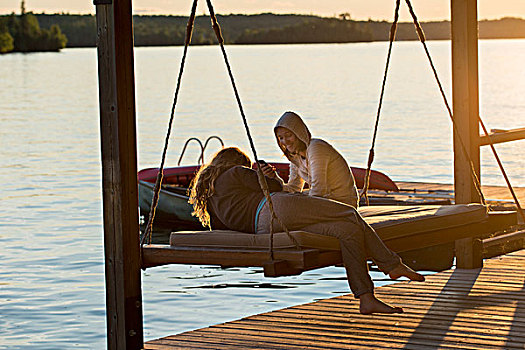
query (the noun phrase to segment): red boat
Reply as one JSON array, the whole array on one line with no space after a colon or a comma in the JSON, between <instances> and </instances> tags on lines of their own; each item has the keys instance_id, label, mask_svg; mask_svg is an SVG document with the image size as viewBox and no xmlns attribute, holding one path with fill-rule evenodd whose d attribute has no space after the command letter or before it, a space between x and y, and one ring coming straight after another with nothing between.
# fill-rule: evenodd
<instances>
[{"instance_id":1,"label":"red boat","mask_svg":"<svg viewBox=\"0 0 525 350\"><path fill-rule=\"evenodd\" d=\"M188 188L192 179L199 168L199 164L194 166L184 166L165 168L164 171L163 184L177 185L179 187ZM370 175L369 186L370 189L374 189L388 191L399 191L398 187L386 174L373 170L372 170ZM158 168L149 168L139 171L138 176L139 181L155 183L158 171ZM355 179L357 188L362 188L366 171L366 169L362 168L351 167L351 170ZM285 182L288 181L289 171L289 163L271 163L271 165L275 167L279 175Z\"/></svg>"},{"instance_id":2,"label":"red boat","mask_svg":"<svg viewBox=\"0 0 525 350\"><path fill-rule=\"evenodd\" d=\"M165 168L162 186L157 207L156 214L161 221L168 221L176 223L177 227L186 229L197 228L202 228L199 222L191 215L192 209L188 202L187 190L191 182L200 166L196 165L193 166L182 166ZM146 213L150 211L155 182L158 172L158 168L148 168L139 171L138 175L139 185L139 206L142 214ZM380 172L372 170L370 177L369 189L389 191L399 191L398 186L386 175ZM279 175L284 181L288 181L289 171L289 163L271 163L276 169ZM362 188L366 169L350 167L353 174L358 188Z\"/></svg>"}]
</instances>

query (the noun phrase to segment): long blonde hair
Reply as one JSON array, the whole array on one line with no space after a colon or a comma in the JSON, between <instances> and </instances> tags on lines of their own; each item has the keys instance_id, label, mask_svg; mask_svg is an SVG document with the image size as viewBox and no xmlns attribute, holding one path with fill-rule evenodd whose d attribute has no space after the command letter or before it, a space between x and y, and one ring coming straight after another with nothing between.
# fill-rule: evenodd
<instances>
[{"instance_id":1,"label":"long blonde hair","mask_svg":"<svg viewBox=\"0 0 525 350\"><path fill-rule=\"evenodd\" d=\"M214 155L210 162L201 167L192 181L189 190L189 203L193 205L193 210L192 215L197 217L204 227L208 226L211 230L210 221L210 216L207 209L207 201L214 193L215 180L224 172L235 166L242 166L251 167L251 159L242 151L236 147L228 147L222 149Z\"/></svg>"}]
</instances>

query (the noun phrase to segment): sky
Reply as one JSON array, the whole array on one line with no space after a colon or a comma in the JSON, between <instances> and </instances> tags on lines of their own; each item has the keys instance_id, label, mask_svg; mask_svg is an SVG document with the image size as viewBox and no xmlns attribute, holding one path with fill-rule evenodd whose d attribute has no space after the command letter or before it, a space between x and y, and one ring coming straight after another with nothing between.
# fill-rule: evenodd
<instances>
[{"instance_id":1,"label":"sky","mask_svg":"<svg viewBox=\"0 0 525 350\"><path fill-rule=\"evenodd\" d=\"M267 12L284 13L311 14L330 17L342 13L349 13L354 20L392 20L395 0L213 0L215 12L222 14L251 14ZM26 0L26 10L36 13L64 13L78 14L95 13L95 8L92 0ZM525 0L478 0L478 19L497 19L502 17L509 16L525 18ZM134 14L159 14L188 15L191 7L192 0L132 0ZM450 0L412 0L413 8L421 21L450 19ZM20 0L0 0L0 14L20 13ZM402 22L410 20L406 6L402 6L401 17ZM199 5L199 14L203 14L205 10L205 0L200 0Z\"/></svg>"}]
</instances>

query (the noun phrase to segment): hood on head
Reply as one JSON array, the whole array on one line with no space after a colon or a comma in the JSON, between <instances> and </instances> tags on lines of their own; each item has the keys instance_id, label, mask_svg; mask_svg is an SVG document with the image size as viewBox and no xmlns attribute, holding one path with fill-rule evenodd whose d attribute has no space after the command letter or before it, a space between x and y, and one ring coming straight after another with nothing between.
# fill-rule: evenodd
<instances>
[{"instance_id":1,"label":"hood on head","mask_svg":"<svg viewBox=\"0 0 525 350\"><path fill-rule=\"evenodd\" d=\"M274 128L274 133L276 137L278 145L283 151L286 154L284 146L280 144L276 134L277 127L283 127L289 130L295 134L298 139L305 143L308 148L311 138L311 134L306 125L299 115L290 111L286 111L280 118L277 122Z\"/></svg>"}]
</instances>

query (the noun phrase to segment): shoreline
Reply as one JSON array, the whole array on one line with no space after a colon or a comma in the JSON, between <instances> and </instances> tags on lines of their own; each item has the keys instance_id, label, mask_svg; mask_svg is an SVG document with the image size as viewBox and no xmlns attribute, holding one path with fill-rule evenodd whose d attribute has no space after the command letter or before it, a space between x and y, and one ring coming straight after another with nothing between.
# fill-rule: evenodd
<instances>
[{"instance_id":1,"label":"shoreline","mask_svg":"<svg viewBox=\"0 0 525 350\"><path fill-rule=\"evenodd\" d=\"M274 45L274 46L297 45L315 45L338 44L366 44L380 42L388 42L388 40L374 40L372 41L340 42L311 42L305 43L301 42L291 43L252 43L250 44L242 43L243 44L229 43L223 45L227 46L269 46ZM47 53L59 53L66 49L79 49L96 48L96 46L67 46L60 50L32 51L13 51L5 53L0 53L0 58L2 55L15 54ZM168 47L182 47L185 45L135 45L134 48L146 48L153 47L151 48ZM525 37L521 38L489 38L479 39L479 41L513 40L525 40ZM216 42L211 44L191 44L190 47L209 47L218 45ZM450 41L450 39L427 39L426 42L432 42L439 41L437 42ZM407 39L405 40L396 40L396 42L413 42L418 40Z\"/></svg>"},{"instance_id":2,"label":"shoreline","mask_svg":"<svg viewBox=\"0 0 525 350\"><path fill-rule=\"evenodd\" d=\"M391 22L369 19L368 21L356 20L341 15L332 17L324 17L312 15L263 13L246 15L237 14L217 15L226 45L273 45L277 44L294 45L302 44L361 43L388 41ZM133 19L135 47L147 47L184 46L187 17L170 15L134 15ZM47 30L53 26L58 26L67 39L66 48L96 47L96 19L95 15L55 14L38 14L28 13L35 17L43 30ZM525 39L525 19L514 17L505 17L495 20L478 20L479 40L512 39ZM195 24L193 29L192 46L206 46L216 44L216 38L209 24L209 16L200 15L195 18ZM450 20L421 22L427 41L442 40L450 40ZM397 28L396 41L410 41L419 40L413 24L409 22L399 22ZM0 15L0 21L8 19L9 15Z\"/></svg>"}]
</instances>

